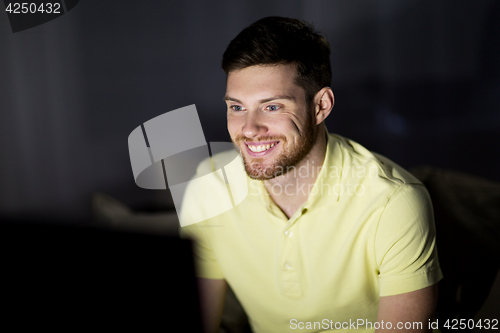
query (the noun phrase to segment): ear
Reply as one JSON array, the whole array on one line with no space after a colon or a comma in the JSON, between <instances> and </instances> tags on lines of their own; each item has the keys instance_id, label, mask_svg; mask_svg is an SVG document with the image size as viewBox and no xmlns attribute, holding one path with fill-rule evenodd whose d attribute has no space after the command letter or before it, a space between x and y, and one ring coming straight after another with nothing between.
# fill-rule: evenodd
<instances>
[{"instance_id":1,"label":"ear","mask_svg":"<svg viewBox=\"0 0 500 333\"><path fill-rule=\"evenodd\" d=\"M329 87L324 87L315 95L314 100L316 125L318 125L326 119L330 113L334 105L335 100L334 99L334 95L332 89Z\"/></svg>"}]
</instances>

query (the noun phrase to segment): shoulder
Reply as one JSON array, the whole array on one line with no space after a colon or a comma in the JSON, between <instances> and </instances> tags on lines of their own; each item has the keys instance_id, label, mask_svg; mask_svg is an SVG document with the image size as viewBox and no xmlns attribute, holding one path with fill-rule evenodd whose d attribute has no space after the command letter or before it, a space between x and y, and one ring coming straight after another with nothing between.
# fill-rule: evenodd
<instances>
[{"instance_id":1,"label":"shoulder","mask_svg":"<svg viewBox=\"0 0 500 333\"><path fill-rule=\"evenodd\" d=\"M386 157L377 153L371 151L355 141L336 134L330 134L330 143L337 144L342 154L342 167L345 169L357 169L358 173L370 178L375 181L392 183L395 189L404 184L423 185L420 181L406 170L393 161Z\"/></svg>"},{"instance_id":2,"label":"shoulder","mask_svg":"<svg viewBox=\"0 0 500 333\"><path fill-rule=\"evenodd\" d=\"M231 209L237 198L246 196L246 186L241 186L241 184L246 185L246 178L241 176L242 172L237 173L242 167L239 155L233 151L224 151L202 161L197 168L196 175L188 182L181 185L180 191L183 191L180 218L181 226L187 225L207 220ZM229 185L236 185L231 187L232 192L228 192ZM243 188L237 192L236 188ZM176 190L171 188L172 193ZM240 192L244 192L240 196Z\"/></svg>"},{"instance_id":3,"label":"shoulder","mask_svg":"<svg viewBox=\"0 0 500 333\"><path fill-rule=\"evenodd\" d=\"M235 149L227 149L217 153L205 159L200 162L197 168L197 174L205 174L216 171L216 170L221 168L227 165L232 162L236 159L241 159L241 157Z\"/></svg>"},{"instance_id":4,"label":"shoulder","mask_svg":"<svg viewBox=\"0 0 500 333\"><path fill-rule=\"evenodd\" d=\"M417 211L429 215L423 212L433 211L430 198L424 185L410 173L393 161L381 155L368 150L357 142L338 135L330 135L329 144L335 145L332 154L338 160L337 165L341 165L340 182L344 188L349 188L349 183L356 187L357 196L342 196L377 209L381 212L382 216L388 216L390 210L393 215L396 211L404 215L412 214Z\"/></svg>"},{"instance_id":5,"label":"shoulder","mask_svg":"<svg viewBox=\"0 0 500 333\"><path fill-rule=\"evenodd\" d=\"M203 177L210 174L214 177L205 177L203 181L208 181L210 185L222 185L225 183L223 175L221 169L226 168L231 164L240 162L241 158L239 154L233 149L230 149L216 154L201 161L196 169L196 173L192 180Z\"/></svg>"}]
</instances>

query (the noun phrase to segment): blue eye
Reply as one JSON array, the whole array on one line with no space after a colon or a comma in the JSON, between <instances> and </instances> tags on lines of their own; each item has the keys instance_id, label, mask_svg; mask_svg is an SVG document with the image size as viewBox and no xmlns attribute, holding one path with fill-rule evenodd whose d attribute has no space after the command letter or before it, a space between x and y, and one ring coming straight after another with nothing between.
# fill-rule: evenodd
<instances>
[{"instance_id":1,"label":"blue eye","mask_svg":"<svg viewBox=\"0 0 500 333\"><path fill-rule=\"evenodd\" d=\"M280 108L276 105L271 105L267 106L267 109L270 111L275 111L279 109Z\"/></svg>"},{"instance_id":2,"label":"blue eye","mask_svg":"<svg viewBox=\"0 0 500 333\"><path fill-rule=\"evenodd\" d=\"M240 106L238 105L234 105L230 107L233 111L241 111L244 109Z\"/></svg>"}]
</instances>

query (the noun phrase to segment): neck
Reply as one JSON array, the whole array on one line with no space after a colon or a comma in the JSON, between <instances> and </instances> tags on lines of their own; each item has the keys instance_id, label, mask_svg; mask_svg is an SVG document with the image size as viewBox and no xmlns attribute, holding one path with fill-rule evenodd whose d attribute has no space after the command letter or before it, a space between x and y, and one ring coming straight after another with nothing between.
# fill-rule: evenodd
<instances>
[{"instance_id":1,"label":"neck","mask_svg":"<svg viewBox=\"0 0 500 333\"><path fill-rule=\"evenodd\" d=\"M320 125L316 141L308 155L297 165L286 173L278 177L269 180L265 180L264 184L271 198L289 218L294 214L296 210L306 202L309 196L311 190L317 178L324 161L326 153L327 137L324 125Z\"/></svg>"}]
</instances>

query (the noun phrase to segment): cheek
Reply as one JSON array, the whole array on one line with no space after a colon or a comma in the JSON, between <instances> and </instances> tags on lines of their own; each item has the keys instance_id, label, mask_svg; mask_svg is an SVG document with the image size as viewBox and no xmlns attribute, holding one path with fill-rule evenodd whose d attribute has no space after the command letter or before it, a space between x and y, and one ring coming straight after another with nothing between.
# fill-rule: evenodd
<instances>
[{"instance_id":1,"label":"cheek","mask_svg":"<svg viewBox=\"0 0 500 333\"><path fill-rule=\"evenodd\" d=\"M241 125L240 127L241 120L237 118L229 116L228 115L227 125L228 131L231 136L234 136L238 134L239 129L241 129Z\"/></svg>"},{"instance_id":2,"label":"cheek","mask_svg":"<svg viewBox=\"0 0 500 333\"><path fill-rule=\"evenodd\" d=\"M292 130L296 131L298 126L299 129L300 128L302 123L303 123L302 115L299 115L296 113L288 111L285 111L278 116L275 120L276 125L284 129Z\"/></svg>"},{"instance_id":3,"label":"cheek","mask_svg":"<svg viewBox=\"0 0 500 333\"><path fill-rule=\"evenodd\" d=\"M299 134L299 130L298 132L297 127L300 129L301 128L300 124L298 124L291 119L289 118L285 118L287 119L283 119L279 122L276 122L274 127L277 131L282 133L286 135L290 135L293 136Z\"/></svg>"}]
</instances>

